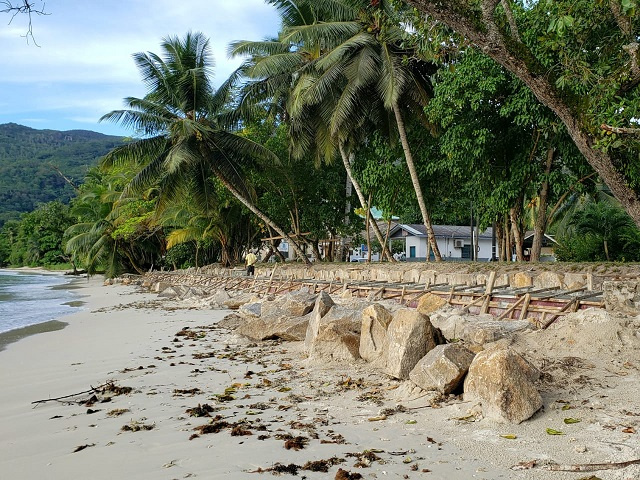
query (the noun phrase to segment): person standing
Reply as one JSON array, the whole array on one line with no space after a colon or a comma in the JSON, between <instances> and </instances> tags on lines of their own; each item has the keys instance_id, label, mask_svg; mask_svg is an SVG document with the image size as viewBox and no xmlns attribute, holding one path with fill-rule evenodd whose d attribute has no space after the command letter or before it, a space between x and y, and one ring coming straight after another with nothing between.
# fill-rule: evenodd
<instances>
[{"instance_id":1,"label":"person standing","mask_svg":"<svg viewBox=\"0 0 640 480\"><path fill-rule=\"evenodd\" d=\"M247 270L247 276L254 275L255 269L254 265L257 261L257 256L251 251L246 255L245 259Z\"/></svg>"}]
</instances>

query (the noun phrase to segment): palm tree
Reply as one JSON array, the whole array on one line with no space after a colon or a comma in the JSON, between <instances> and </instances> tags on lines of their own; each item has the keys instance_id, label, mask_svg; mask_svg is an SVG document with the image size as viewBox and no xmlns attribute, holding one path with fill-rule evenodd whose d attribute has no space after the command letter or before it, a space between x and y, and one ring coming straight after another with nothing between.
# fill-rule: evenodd
<instances>
[{"instance_id":1,"label":"palm tree","mask_svg":"<svg viewBox=\"0 0 640 480\"><path fill-rule=\"evenodd\" d=\"M352 173L353 153L345 150L346 140L340 140L329 132L327 116L322 114L332 108L331 104L322 108L305 108L304 103L300 103L302 81L316 75L315 64L331 45L324 42L291 42L285 38L262 42L242 41L234 42L229 50L231 56L249 55L249 59L238 69L230 81L236 81L240 78L249 78L241 90L239 111L246 113L257 105L270 111L280 111L282 120L291 124L292 152L298 159L313 152L318 166L323 162L332 162L337 151L340 155L348 177L347 192L353 185L363 210L369 211L368 205L358 181ZM270 0L279 11L283 22L283 35L291 28L317 25L330 14L344 16L353 12L345 6L342 10L339 3L322 5L302 0ZM371 225L377 238L383 248L383 253L390 261L394 260L376 222ZM291 109L297 112L294 120L291 115ZM330 101L332 97L326 96L325 100Z\"/></svg>"},{"instance_id":2,"label":"palm tree","mask_svg":"<svg viewBox=\"0 0 640 480\"><path fill-rule=\"evenodd\" d=\"M314 64L316 71L308 69L299 75L295 99L298 112L310 105L326 105L328 96L338 88L341 93L331 105L329 124L329 136L338 138L338 142L350 137L355 126L363 125L357 120L367 114L380 126L388 122L380 112L381 108L393 116L431 248L437 261L441 259L407 135L403 111L409 110L417 117L424 118L422 108L428 100L431 88L429 75L435 72L435 66L418 58L416 49L406 46L407 36L390 1L382 0L374 3L367 0L313 0L314 4L334 13L327 21L287 28L281 40L296 45L302 44L321 45L326 49Z\"/></svg>"},{"instance_id":3,"label":"palm tree","mask_svg":"<svg viewBox=\"0 0 640 480\"><path fill-rule=\"evenodd\" d=\"M210 80L213 63L211 59L208 39L202 33L187 33L183 39L168 37L162 41L163 58L153 53L136 53L134 59L148 89L147 95L142 99L130 97L125 99L128 109L112 111L100 119L115 122L127 127L132 127L143 137L112 150L103 160L103 165L110 165L116 162L133 162L143 167L130 183L124 193L137 192L158 184L160 193L158 204L159 209L180 198L185 185L189 185L196 201L207 203L211 201L213 187L209 179L213 176L237 199L267 225L287 240L300 258L309 263L298 244L256 206L250 187L246 182L244 171L256 157L269 158L277 162L277 157L260 145L227 130L229 124L225 109L228 99L228 92L225 88L215 93Z\"/></svg>"}]
</instances>

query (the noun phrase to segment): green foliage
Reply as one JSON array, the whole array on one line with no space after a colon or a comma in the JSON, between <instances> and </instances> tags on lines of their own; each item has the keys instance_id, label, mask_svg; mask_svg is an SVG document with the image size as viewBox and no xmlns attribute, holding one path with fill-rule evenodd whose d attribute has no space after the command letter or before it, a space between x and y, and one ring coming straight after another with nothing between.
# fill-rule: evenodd
<instances>
[{"instance_id":1,"label":"green foliage","mask_svg":"<svg viewBox=\"0 0 640 480\"><path fill-rule=\"evenodd\" d=\"M640 261L640 232L626 212L617 205L604 201L589 201L585 206L574 213L569 222L569 227L559 238L559 246L554 250L558 259L564 261Z\"/></svg>"},{"instance_id":2,"label":"green foliage","mask_svg":"<svg viewBox=\"0 0 640 480\"><path fill-rule=\"evenodd\" d=\"M78 185L82 182L89 168L96 165L100 157L122 142L122 138L81 130L66 131L38 130L10 123L0 125L0 227L7 219L18 219L21 213L32 211L41 203L57 200L67 203L75 192L62 175Z\"/></svg>"},{"instance_id":3,"label":"green foliage","mask_svg":"<svg viewBox=\"0 0 640 480\"><path fill-rule=\"evenodd\" d=\"M68 258L63 252L63 235L67 228L75 221L69 211L69 207L58 201L54 201L41 205L32 212L22 214L21 219L16 221L7 222L0 232L0 265L27 266L47 266L67 262Z\"/></svg>"}]
</instances>

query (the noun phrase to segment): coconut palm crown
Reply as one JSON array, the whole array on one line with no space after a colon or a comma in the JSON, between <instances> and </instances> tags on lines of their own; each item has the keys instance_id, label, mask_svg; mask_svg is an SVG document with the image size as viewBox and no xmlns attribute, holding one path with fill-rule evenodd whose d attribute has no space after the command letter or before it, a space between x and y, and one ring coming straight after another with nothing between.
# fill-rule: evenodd
<instances>
[{"instance_id":1,"label":"coconut palm crown","mask_svg":"<svg viewBox=\"0 0 640 480\"><path fill-rule=\"evenodd\" d=\"M124 194L142 191L153 186L159 186L158 208L162 209L182 196L186 185L191 190L194 200L206 210L213 200L213 178L217 179L243 204L266 224L286 239L301 258L306 259L297 243L255 206L254 194L245 180L244 171L257 157L277 162L277 157L264 147L230 131L226 107L228 100L228 89L220 89L217 93L210 82L214 65L210 52L208 39L202 34L189 32L183 39L168 36L162 42L163 57L153 53L136 53L133 58L149 91L142 99L131 97L125 99L126 109L113 111L103 116L100 121L111 121L135 130L139 138L114 149L103 160L102 164L106 166L119 162L134 162L142 168L125 190Z\"/></svg>"}]
</instances>

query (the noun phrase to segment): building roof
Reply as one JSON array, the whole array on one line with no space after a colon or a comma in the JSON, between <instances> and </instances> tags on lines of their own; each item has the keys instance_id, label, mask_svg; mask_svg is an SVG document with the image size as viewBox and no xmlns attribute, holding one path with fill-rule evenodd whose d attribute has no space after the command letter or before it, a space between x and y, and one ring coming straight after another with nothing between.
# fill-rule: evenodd
<instances>
[{"instance_id":1,"label":"building roof","mask_svg":"<svg viewBox=\"0 0 640 480\"><path fill-rule=\"evenodd\" d=\"M469 225L465 226L447 225L433 225L433 228L435 236L441 238L448 238L471 239L471 228ZM391 229L390 238L398 238L409 235L420 237L426 237L426 227L422 224L398 224ZM479 233L479 238L486 238L491 239L493 234L492 228L490 227ZM406 231L407 235L402 235L402 231Z\"/></svg>"}]
</instances>

